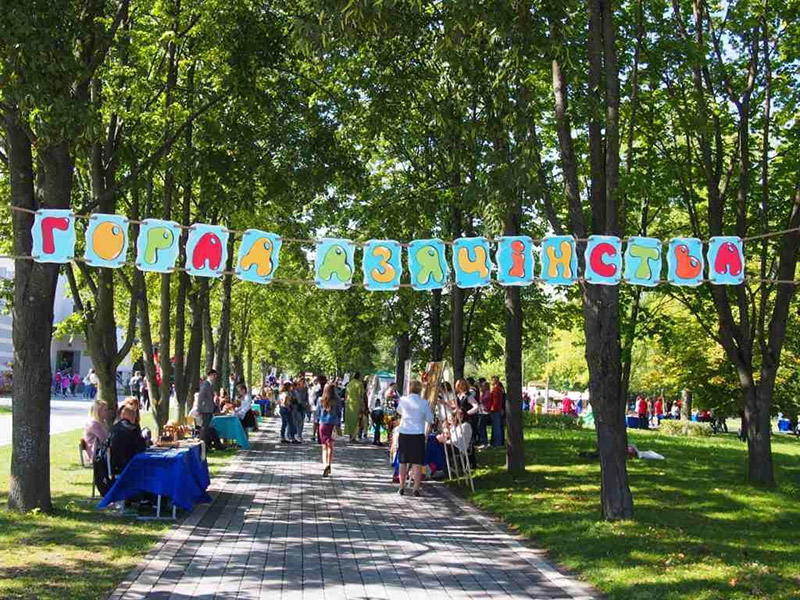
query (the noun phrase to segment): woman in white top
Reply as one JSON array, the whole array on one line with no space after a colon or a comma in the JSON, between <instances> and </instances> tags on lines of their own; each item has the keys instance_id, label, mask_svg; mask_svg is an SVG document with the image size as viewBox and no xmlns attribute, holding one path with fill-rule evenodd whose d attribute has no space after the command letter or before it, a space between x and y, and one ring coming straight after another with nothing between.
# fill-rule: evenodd
<instances>
[{"instance_id":1,"label":"woman in white top","mask_svg":"<svg viewBox=\"0 0 800 600\"><path fill-rule=\"evenodd\" d=\"M422 467L424 463L427 425L433 423L433 415L430 407L426 401L419 396L423 386L420 381L415 380L410 382L409 395L401 398L398 402L397 412L401 415L401 420L398 430L399 435L398 446L400 487L399 492L402 496L405 492L405 484L408 473L408 465L412 464L413 470L414 486L413 495L418 498L421 494L420 490L422 475Z\"/></svg>"}]
</instances>

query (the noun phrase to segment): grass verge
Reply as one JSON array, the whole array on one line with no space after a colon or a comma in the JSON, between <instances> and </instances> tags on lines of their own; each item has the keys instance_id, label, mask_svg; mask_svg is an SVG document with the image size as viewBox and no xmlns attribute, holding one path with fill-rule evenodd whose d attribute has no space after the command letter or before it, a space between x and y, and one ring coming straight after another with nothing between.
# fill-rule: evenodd
<instances>
[{"instance_id":1,"label":"grass verge","mask_svg":"<svg viewBox=\"0 0 800 600\"><path fill-rule=\"evenodd\" d=\"M134 519L111 516L94 508L99 500L91 501L91 470L81 468L77 447L81 432L73 431L51 436L51 487L54 509L51 514L20 514L6 510L11 451L10 447L0 447L0 544L0 598L81 599L101 598L114 588L128 572L172 526L170 522L139 522ZM209 467L212 477L229 462L235 451L209 453Z\"/></svg>"},{"instance_id":2,"label":"grass verge","mask_svg":"<svg viewBox=\"0 0 800 600\"><path fill-rule=\"evenodd\" d=\"M499 516L505 523L550 551L552 558L614 599L724 599L767 598L779 600L800 599L800 443L795 438L773 437L775 471L779 486L775 489L759 489L745 484L747 448L732 435L709 438L670 438L650 432L629 432L629 440L641 450L651 449L667 457L664 461L631 460L628 467L636 514L635 521L609 523L599 519L599 462L578 458L577 451L594 449L594 431L533 428L525 429L527 468L524 475L514 479L505 474L503 450L487 450L480 455L481 466L476 475L476 492L469 497L477 505Z\"/></svg>"}]
</instances>

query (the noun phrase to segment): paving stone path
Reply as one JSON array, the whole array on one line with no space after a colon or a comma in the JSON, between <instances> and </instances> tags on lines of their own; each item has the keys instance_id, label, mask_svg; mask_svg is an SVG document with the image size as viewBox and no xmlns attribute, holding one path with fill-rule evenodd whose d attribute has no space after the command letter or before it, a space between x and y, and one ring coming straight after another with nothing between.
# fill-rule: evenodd
<instances>
[{"instance_id":1,"label":"paving stone path","mask_svg":"<svg viewBox=\"0 0 800 600\"><path fill-rule=\"evenodd\" d=\"M251 438L251 450L240 453L212 484L213 504L199 506L181 524L175 527L109 597L115 599L259 598L281 600L350 600L448 598L566 598L587 600L599 597L587 586L558 572L542 558L543 553L527 546L497 526L494 521L437 484L427 485L424 498L400 497L391 481L386 449L337 442L332 478L322 479L318 445L280 445L274 420Z\"/></svg>"}]
</instances>

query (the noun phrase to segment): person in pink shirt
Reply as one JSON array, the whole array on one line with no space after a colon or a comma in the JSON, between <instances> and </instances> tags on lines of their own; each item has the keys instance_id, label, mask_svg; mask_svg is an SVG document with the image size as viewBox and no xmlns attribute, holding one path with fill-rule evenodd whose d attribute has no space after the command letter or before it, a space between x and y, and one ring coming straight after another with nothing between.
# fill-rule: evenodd
<instances>
[{"instance_id":1,"label":"person in pink shirt","mask_svg":"<svg viewBox=\"0 0 800 600\"><path fill-rule=\"evenodd\" d=\"M85 450L89 463L93 460L96 449L98 448L105 442L109 435L109 427L108 423L109 411L106 402L100 399L96 399L92 405L89 413L90 419L86 424L84 430L83 439L86 443Z\"/></svg>"},{"instance_id":2,"label":"person in pink shirt","mask_svg":"<svg viewBox=\"0 0 800 600\"><path fill-rule=\"evenodd\" d=\"M573 413L573 408L572 401L566 394L562 400L562 414L568 415Z\"/></svg>"}]
</instances>

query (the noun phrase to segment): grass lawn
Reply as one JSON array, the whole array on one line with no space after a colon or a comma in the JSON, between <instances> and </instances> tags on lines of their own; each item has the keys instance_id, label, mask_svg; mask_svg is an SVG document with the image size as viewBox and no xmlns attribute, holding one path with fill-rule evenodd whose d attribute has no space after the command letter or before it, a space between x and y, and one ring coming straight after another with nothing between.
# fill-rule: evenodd
<instances>
[{"instance_id":1,"label":"grass lawn","mask_svg":"<svg viewBox=\"0 0 800 600\"><path fill-rule=\"evenodd\" d=\"M12 410L11 406L0 406L0 415L3 414L11 414Z\"/></svg>"},{"instance_id":2,"label":"grass lawn","mask_svg":"<svg viewBox=\"0 0 800 600\"><path fill-rule=\"evenodd\" d=\"M629 432L629 440L641 450L653 449L667 458L663 461L630 460L628 466L637 520L610 524L599 519L599 462L580 459L576 452L594 448L594 431L527 428L525 432L527 473L513 481L503 470L504 452L492 449L481 453L473 502L497 515L507 524L551 552L552 558L614 599L736 599L743 598L800 599L800 442L795 438L774 436L773 451L778 488L773 490L755 489L744 482L747 448L732 435L709 438L672 438L649 432Z\"/></svg>"},{"instance_id":3,"label":"grass lawn","mask_svg":"<svg viewBox=\"0 0 800 600\"><path fill-rule=\"evenodd\" d=\"M51 436L51 485L54 513L21 515L4 509L7 500L11 447L0 447L0 539L0 598L56 598L60 600L101 598L115 587L171 526L169 522L139 522L132 518L113 517L97 510L91 500L91 470L80 468L77 447L81 432L73 431ZM209 466L212 476L228 462L235 451L209 454Z\"/></svg>"}]
</instances>

